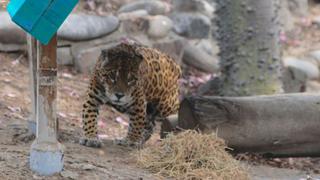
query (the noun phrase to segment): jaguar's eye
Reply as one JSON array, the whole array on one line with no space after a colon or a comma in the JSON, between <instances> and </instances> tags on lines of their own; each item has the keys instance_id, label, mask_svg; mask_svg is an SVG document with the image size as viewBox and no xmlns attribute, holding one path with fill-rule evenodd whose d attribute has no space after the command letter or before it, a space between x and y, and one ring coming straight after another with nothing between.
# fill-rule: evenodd
<instances>
[{"instance_id":1,"label":"jaguar's eye","mask_svg":"<svg viewBox=\"0 0 320 180\"><path fill-rule=\"evenodd\" d=\"M134 84L137 79L138 78L133 77L135 76L130 76L128 79L128 83L126 84L130 85Z\"/></svg>"},{"instance_id":2,"label":"jaguar's eye","mask_svg":"<svg viewBox=\"0 0 320 180\"><path fill-rule=\"evenodd\" d=\"M110 72L107 76L109 80L113 83L117 82L116 81L116 72L112 71L114 72Z\"/></svg>"}]
</instances>

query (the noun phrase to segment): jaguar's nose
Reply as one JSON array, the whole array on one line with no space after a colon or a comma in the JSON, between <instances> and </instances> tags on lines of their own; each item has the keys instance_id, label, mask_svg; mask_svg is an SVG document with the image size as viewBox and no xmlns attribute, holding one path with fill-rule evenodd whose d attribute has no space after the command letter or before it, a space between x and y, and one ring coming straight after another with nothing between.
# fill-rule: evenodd
<instances>
[{"instance_id":1,"label":"jaguar's nose","mask_svg":"<svg viewBox=\"0 0 320 180\"><path fill-rule=\"evenodd\" d=\"M123 93L115 93L115 96L119 99L120 99L125 96L124 95Z\"/></svg>"}]
</instances>

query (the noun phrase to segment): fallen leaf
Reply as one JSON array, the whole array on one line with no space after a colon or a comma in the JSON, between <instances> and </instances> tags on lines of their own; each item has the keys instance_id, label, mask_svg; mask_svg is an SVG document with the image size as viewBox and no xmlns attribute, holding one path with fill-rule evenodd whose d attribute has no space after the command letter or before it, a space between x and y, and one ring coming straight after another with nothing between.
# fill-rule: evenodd
<instances>
[{"instance_id":1,"label":"fallen leaf","mask_svg":"<svg viewBox=\"0 0 320 180\"><path fill-rule=\"evenodd\" d=\"M62 73L61 76L65 78L69 78L72 79L73 77L73 75L69 73Z\"/></svg>"},{"instance_id":2,"label":"fallen leaf","mask_svg":"<svg viewBox=\"0 0 320 180\"><path fill-rule=\"evenodd\" d=\"M12 81L9 79L4 79L4 82L8 82L7 83Z\"/></svg>"},{"instance_id":3,"label":"fallen leaf","mask_svg":"<svg viewBox=\"0 0 320 180\"><path fill-rule=\"evenodd\" d=\"M122 125L126 126L130 125L121 117L120 116L116 117L116 122L117 122Z\"/></svg>"},{"instance_id":4,"label":"fallen leaf","mask_svg":"<svg viewBox=\"0 0 320 180\"><path fill-rule=\"evenodd\" d=\"M58 116L63 117L61 118L66 118L67 116L67 115L61 112L58 112Z\"/></svg>"},{"instance_id":5,"label":"fallen leaf","mask_svg":"<svg viewBox=\"0 0 320 180\"><path fill-rule=\"evenodd\" d=\"M5 95L12 98L18 97L17 96L17 95L13 93L9 93Z\"/></svg>"},{"instance_id":6,"label":"fallen leaf","mask_svg":"<svg viewBox=\"0 0 320 180\"><path fill-rule=\"evenodd\" d=\"M19 60L14 60L16 61L11 62L12 66L17 66L15 65L19 64Z\"/></svg>"},{"instance_id":7,"label":"fallen leaf","mask_svg":"<svg viewBox=\"0 0 320 180\"><path fill-rule=\"evenodd\" d=\"M15 60L11 62L12 66L15 66L19 64L21 59L22 59L24 55L23 54L21 55Z\"/></svg>"},{"instance_id":8,"label":"fallen leaf","mask_svg":"<svg viewBox=\"0 0 320 180\"><path fill-rule=\"evenodd\" d=\"M101 120L98 121L98 126L102 128L106 127L106 124Z\"/></svg>"},{"instance_id":9,"label":"fallen leaf","mask_svg":"<svg viewBox=\"0 0 320 180\"><path fill-rule=\"evenodd\" d=\"M21 112L21 108L20 107L16 107L8 106L6 107L12 112Z\"/></svg>"},{"instance_id":10,"label":"fallen leaf","mask_svg":"<svg viewBox=\"0 0 320 180\"><path fill-rule=\"evenodd\" d=\"M98 134L98 138L102 139L106 139L110 138L110 136L106 134Z\"/></svg>"},{"instance_id":11,"label":"fallen leaf","mask_svg":"<svg viewBox=\"0 0 320 180\"><path fill-rule=\"evenodd\" d=\"M75 117L77 117L77 114L73 113L68 113L68 116Z\"/></svg>"}]
</instances>

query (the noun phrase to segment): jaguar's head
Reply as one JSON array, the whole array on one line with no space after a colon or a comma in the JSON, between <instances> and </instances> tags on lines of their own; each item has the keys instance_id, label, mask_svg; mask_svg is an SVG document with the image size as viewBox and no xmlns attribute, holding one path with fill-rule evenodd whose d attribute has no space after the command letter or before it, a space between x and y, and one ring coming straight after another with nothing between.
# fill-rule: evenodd
<instances>
[{"instance_id":1,"label":"jaguar's head","mask_svg":"<svg viewBox=\"0 0 320 180\"><path fill-rule=\"evenodd\" d=\"M107 96L114 104L123 105L131 101L132 99L132 93L134 88L137 84L140 75L139 72L139 67L143 59L142 55L138 52L134 46L128 44L122 43L112 48L107 50L102 50L99 58L100 79L105 88L106 94Z\"/></svg>"}]
</instances>

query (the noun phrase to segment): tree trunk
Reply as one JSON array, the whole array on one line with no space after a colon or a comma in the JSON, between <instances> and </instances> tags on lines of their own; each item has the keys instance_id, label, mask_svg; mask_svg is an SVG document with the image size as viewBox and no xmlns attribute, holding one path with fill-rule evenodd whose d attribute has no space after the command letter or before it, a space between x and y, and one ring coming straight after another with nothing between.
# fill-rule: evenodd
<instances>
[{"instance_id":1,"label":"tree trunk","mask_svg":"<svg viewBox=\"0 0 320 180\"><path fill-rule=\"evenodd\" d=\"M233 148L237 152L257 152L265 154L272 154L276 156L320 156L320 96L316 95L300 94L294 94L286 95L247 97L193 97L187 98L181 103L181 107L179 113L178 127L184 129L199 129L206 133L217 132L218 136L224 139L229 147Z\"/></svg>"},{"instance_id":2,"label":"tree trunk","mask_svg":"<svg viewBox=\"0 0 320 180\"><path fill-rule=\"evenodd\" d=\"M279 27L278 14L279 4L278 0L217 0L217 16L216 23L218 27L217 33L220 50L221 83L219 90L219 95L230 96L244 96L251 95L274 94L282 91L280 77L280 69L279 32Z\"/></svg>"}]
</instances>

